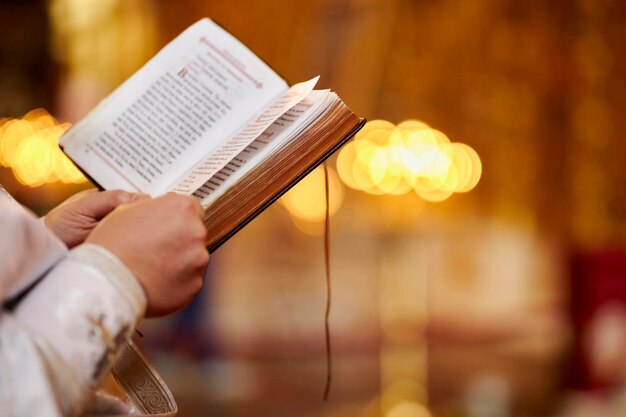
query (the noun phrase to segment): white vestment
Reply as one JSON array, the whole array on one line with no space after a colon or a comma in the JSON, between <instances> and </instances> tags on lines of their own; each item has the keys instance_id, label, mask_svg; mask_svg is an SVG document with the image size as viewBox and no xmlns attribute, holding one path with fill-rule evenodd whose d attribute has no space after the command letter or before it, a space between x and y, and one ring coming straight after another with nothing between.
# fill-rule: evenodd
<instances>
[{"instance_id":1,"label":"white vestment","mask_svg":"<svg viewBox=\"0 0 626 417\"><path fill-rule=\"evenodd\" d=\"M83 244L69 251L59 239L44 226L43 222L12 200L0 186L0 307L0 416L39 417L75 416L81 413L145 312L146 298L140 285L133 275L112 253L97 245Z\"/></svg>"}]
</instances>

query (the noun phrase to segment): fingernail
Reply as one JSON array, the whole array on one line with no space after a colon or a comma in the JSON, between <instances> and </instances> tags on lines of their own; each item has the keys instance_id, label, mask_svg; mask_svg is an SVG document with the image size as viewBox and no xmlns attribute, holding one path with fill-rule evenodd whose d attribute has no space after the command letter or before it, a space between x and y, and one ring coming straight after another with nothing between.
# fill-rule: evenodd
<instances>
[{"instance_id":1,"label":"fingernail","mask_svg":"<svg viewBox=\"0 0 626 417\"><path fill-rule=\"evenodd\" d=\"M150 195L143 193L135 193L131 198L131 202L136 202L149 199L151 198Z\"/></svg>"}]
</instances>

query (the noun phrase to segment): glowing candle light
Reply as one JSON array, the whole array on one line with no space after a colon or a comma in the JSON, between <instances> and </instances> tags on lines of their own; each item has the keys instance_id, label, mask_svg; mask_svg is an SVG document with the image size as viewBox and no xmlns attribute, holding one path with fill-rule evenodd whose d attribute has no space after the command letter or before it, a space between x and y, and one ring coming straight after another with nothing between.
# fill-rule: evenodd
<instances>
[{"instance_id":1,"label":"glowing candle light","mask_svg":"<svg viewBox=\"0 0 626 417\"><path fill-rule=\"evenodd\" d=\"M18 181L24 185L31 187L36 187L48 183L60 182L67 183L80 183L87 180L58 147L58 138L71 126L67 123L62 124L57 121L44 109L37 109L27 113L20 119L3 119L0 123L0 165L10 167Z\"/></svg>"},{"instance_id":2,"label":"glowing candle light","mask_svg":"<svg viewBox=\"0 0 626 417\"><path fill-rule=\"evenodd\" d=\"M448 137L440 131L432 128L422 121L412 119L401 122L396 126L386 120L375 120L367 123L354 139L340 151L337 161L337 168L340 178L348 187L372 194L401 195L413 190L424 200L435 202L443 201L456 192L466 192L474 188L479 181L482 171L480 159L475 151L467 145L460 143L452 143Z\"/></svg>"}]
</instances>

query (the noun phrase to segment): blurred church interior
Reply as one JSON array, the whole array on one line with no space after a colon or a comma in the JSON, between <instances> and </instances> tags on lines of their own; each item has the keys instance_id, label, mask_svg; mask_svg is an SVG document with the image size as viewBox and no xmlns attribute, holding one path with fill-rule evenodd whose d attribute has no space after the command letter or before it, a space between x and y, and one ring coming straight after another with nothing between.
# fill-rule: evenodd
<instances>
[{"instance_id":1,"label":"blurred church interior","mask_svg":"<svg viewBox=\"0 0 626 417\"><path fill-rule=\"evenodd\" d=\"M342 174L340 155L330 159L333 206L331 222L333 382L328 402L322 401L326 370L324 335L325 282L322 225L323 178L315 173L257 218L212 255L204 290L188 309L163 321L144 321L138 342L171 388L180 406L180 416L265 417L455 417L626 416L626 95L626 3L618 0L430 0L28 0L0 0L0 183L22 203L41 215L75 192L92 187L55 148L58 137L186 27L203 17L210 17L243 42L291 84L319 75L322 88L333 88L360 117L394 124L416 119L444 133L452 142L467 144L481 160L473 189L432 199L410 188L400 192L370 184L357 187ZM19 145L41 125L47 129L33 146Z\"/></svg>"}]
</instances>

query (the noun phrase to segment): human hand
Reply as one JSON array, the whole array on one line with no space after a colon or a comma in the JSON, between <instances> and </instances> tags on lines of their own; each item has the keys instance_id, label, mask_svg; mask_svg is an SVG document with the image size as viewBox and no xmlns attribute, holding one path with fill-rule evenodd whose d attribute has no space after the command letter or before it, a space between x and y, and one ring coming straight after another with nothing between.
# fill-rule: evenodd
<instances>
[{"instance_id":1,"label":"human hand","mask_svg":"<svg viewBox=\"0 0 626 417\"><path fill-rule=\"evenodd\" d=\"M93 189L78 193L56 207L47 214L44 219L44 224L70 248L82 243L100 220L121 204L126 204L150 197L146 195L133 193L120 190L104 191L100 192Z\"/></svg>"},{"instance_id":2,"label":"human hand","mask_svg":"<svg viewBox=\"0 0 626 417\"><path fill-rule=\"evenodd\" d=\"M147 316L162 316L176 311L187 305L202 286L203 274L209 259L209 254L205 246L206 230L203 222L204 212L197 200L192 197L170 193L158 198L119 207L100 222L86 240L86 242L97 244L107 249L117 256L134 274L143 286L148 300Z\"/></svg>"}]
</instances>

